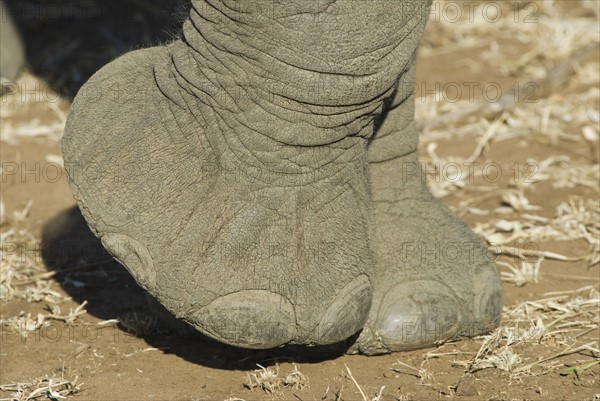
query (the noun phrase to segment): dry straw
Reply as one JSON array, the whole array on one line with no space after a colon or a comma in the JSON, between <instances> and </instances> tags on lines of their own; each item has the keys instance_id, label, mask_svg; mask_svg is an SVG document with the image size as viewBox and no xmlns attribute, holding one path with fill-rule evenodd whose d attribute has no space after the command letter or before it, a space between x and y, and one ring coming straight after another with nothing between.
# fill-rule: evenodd
<instances>
[{"instance_id":1,"label":"dry straw","mask_svg":"<svg viewBox=\"0 0 600 401\"><path fill-rule=\"evenodd\" d=\"M243 386L249 389L260 389L268 393L272 393L286 388L297 389L302 389L308 386L308 380L305 375L300 372L296 364L293 365L293 370L285 375L280 375L280 371L279 364L269 368L256 364L260 368L247 374L247 379Z\"/></svg>"}]
</instances>

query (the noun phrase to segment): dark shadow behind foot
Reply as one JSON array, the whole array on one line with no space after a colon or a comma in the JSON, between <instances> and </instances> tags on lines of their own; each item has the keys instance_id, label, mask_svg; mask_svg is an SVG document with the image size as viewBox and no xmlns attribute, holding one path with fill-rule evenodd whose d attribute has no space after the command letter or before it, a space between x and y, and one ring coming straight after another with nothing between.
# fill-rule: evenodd
<instances>
[{"instance_id":1,"label":"dark shadow behind foot","mask_svg":"<svg viewBox=\"0 0 600 401\"><path fill-rule=\"evenodd\" d=\"M86 312L101 320L117 319L121 322L116 329L126 332L136 331L135 327L130 326L127 322L133 317L143 321L158 322L155 327L137 335L153 347L164 349L166 353L174 354L190 362L218 369L252 370L257 368L256 364L267 366L280 362L292 362L315 363L343 355L352 343L354 338L342 343L326 346L307 347L303 346L287 346L269 350L246 350L219 343L199 333L182 321L177 319L139 287L129 272L111 257L102 246L101 242L91 232L77 206L64 211L48 221L43 227L41 248L43 260L48 269L56 272L54 278L68 294L78 303L87 301Z\"/></svg>"},{"instance_id":2,"label":"dark shadow behind foot","mask_svg":"<svg viewBox=\"0 0 600 401\"><path fill-rule=\"evenodd\" d=\"M147 47L170 41L179 34L182 22L189 12L190 0L64 0L58 1L36 0L4 0L23 38L26 50L26 65L37 75L45 79L52 89L63 95L72 99L82 85L101 67L130 50Z\"/></svg>"}]
</instances>

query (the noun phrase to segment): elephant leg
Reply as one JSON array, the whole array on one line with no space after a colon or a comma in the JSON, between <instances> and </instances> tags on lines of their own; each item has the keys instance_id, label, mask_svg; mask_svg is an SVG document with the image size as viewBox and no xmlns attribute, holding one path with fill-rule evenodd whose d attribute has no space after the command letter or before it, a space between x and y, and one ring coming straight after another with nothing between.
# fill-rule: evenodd
<instances>
[{"instance_id":1,"label":"elephant leg","mask_svg":"<svg viewBox=\"0 0 600 401\"><path fill-rule=\"evenodd\" d=\"M498 273L481 240L462 222L450 213L448 209L430 193L416 156L418 138L414 120L414 62L410 70L399 82L395 96L370 146L369 155L376 229L377 259L375 272L373 305L368 321L359 338L349 352L376 354L427 347L461 336L470 337L488 332L499 324L502 304L502 292Z\"/></svg>"},{"instance_id":2,"label":"elephant leg","mask_svg":"<svg viewBox=\"0 0 600 401\"><path fill-rule=\"evenodd\" d=\"M0 79L9 81L13 81L17 76L25 61L25 50L20 36L12 18L4 2L0 0L0 48L3 50L0 53ZM1 84L4 85L3 81Z\"/></svg>"},{"instance_id":3,"label":"elephant leg","mask_svg":"<svg viewBox=\"0 0 600 401\"><path fill-rule=\"evenodd\" d=\"M197 88L181 88L176 80L181 79L176 70L187 59L185 43L176 42L165 48L154 48L128 53L102 69L83 87L72 105L63 141L63 151L72 191L87 221L106 249L129 270L140 284L178 317L187 321L203 333L219 341L246 348L269 348L288 343L334 343L349 337L362 327L369 309L371 297L370 276L373 264L369 238L370 208L366 175L366 142L354 137L324 148L287 146L244 128L225 109L216 110L202 102L226 94L203 95L191 93ZM336 165L328 163L329 158L337 159Z\"/></svg>"},{"instance_id":4,"label":"elephant leg","mask_svg":"<svg viewBox=\"0 0 600 401\"><path fill-rule=\"evenodd\" d=\"M339 342L358 332L366 322L371 304L374 261L372 214L367 147L378 117L418 43L427 10L413 2L365 1L267 2L263 1L195 0L181 38L167 45L128 53L101 69L82 87L71 108L63 141L63 152L71 189L87 222L109 252L125 266L139 282L170 311L213 339L244 348L269 348L288 343L325 344Z\"/></svg>"}]
</instances>

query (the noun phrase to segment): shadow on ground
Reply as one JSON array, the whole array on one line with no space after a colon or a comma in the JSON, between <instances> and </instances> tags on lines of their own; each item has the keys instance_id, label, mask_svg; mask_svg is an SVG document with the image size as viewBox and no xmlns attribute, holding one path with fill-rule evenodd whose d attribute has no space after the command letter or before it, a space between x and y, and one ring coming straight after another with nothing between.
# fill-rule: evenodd
<instances>
[{"instance_id":1,"label":"shadow on ground","mask_svg":"<svg viewBox=\"0 0 600 401\"><path fill-rule=\"evenodd\" d=\"M120 55L128 51L170 41L180 33L181 23L188 13L190 0L62 0L58 1L38 0L6 0L5 2L21 33L25 44L27 64L33 73L41 77L58 92L63 96L73 98L83 83L100 68Z\"/></svg>"},{"instance_id":2,"label":"shadow on ground","mask_svg":"<svg viewBox=\"0 0 600 401\"><path fill-rule=\"evenodd\" d=\"M56 271L55 279L68 294L78 303L88 301L86 308L88 313L102 320L114 319L127 320L135 314L139 320L159 317L158 326L147 334L138 335L152 347L161 348L190 362L218 369L251 370L257 368L256 364L267 366L280 362L316 363L342 355L351 344L351 340L335 345L314 347L288 346L270 350L246 350L224 345L204 336L173 316L156 301L149 297L128 272L105 251L100 242L90 230L77 207L73 207L64 211L45 223L42 232L42 256L45 264L49 270ZM122 323L118 325L119 330L128 331Z\"/></svg>"}]
</instances>

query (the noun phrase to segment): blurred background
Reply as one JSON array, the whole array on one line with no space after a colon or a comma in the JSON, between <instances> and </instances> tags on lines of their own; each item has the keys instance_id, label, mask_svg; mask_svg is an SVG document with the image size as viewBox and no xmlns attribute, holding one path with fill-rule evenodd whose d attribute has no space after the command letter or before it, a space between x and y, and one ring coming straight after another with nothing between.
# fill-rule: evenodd
<instances>
[{"instance_id":1,"label":"blurred background","mask_svg":"<svg viewBox=\"0 0 600 401\"><path fill-rule=\"evenodd\" d=\"M189 0L72 0L57 1L36 0L4 0L6 7L21 34L25 44L27 64L34 73L58 88L61 94L72 98L83 83L98 69L120 55L130 50L154 45L168 41L179 34L182 20L186 17L190 6Z\"/></svg>"}]
</instances>

